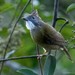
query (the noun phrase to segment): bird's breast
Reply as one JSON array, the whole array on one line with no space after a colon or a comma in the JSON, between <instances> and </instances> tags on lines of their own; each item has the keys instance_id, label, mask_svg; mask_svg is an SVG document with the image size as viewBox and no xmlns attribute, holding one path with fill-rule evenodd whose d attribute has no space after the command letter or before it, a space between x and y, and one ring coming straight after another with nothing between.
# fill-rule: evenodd
<instances>
[{"instance_id":1,"label":"bird's breast","mask_svg":"<svg viewBox=\"0 0 75 75\"><path fill-rule=\"evenodd\" d=\"M30 31L31 36L35 43L36 42L38 44L39 44L43 43L43 37L42 32L38 29L34 29Z\"/></svg>"}]
</instances>

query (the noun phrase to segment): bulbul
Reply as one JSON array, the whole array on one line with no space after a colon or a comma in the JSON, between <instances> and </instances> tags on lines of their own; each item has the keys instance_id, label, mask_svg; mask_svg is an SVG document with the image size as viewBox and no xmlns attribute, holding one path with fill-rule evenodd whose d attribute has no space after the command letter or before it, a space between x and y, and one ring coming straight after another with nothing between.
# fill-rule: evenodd
<instances>
[{"instance_id":1,"label":"bulbul","mask_svg":"<svg viewBox=\"0 0 75 75\"><path fill-rule=\"evenodd\" d=\"M31 36L35 43L39 45L49 52L51 50L58 50L56 49L60 50L60 48L63 48L63 50L66 54L70 60L72 60L70 54L68 52L67 48L65 46L66 44L63 36L54 28L50 25L49 25L42 20L39 16L37 11L35 9L33 12L26 17L22 17L24 18L22 19L26 21L26 26L28 30L29 28Z\"/></svg>"}]
</instances>

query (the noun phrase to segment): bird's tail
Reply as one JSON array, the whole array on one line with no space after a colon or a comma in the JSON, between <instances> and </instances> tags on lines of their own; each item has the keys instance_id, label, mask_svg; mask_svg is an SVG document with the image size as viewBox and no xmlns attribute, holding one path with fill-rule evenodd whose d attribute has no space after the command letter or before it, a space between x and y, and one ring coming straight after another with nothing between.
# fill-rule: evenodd
<instances>
[{"instance_id":1,"label":"bird's tail","mask_svg":"<svg viewBox=\"0 0 75 75\"><path fill-rule=\"evenodd\" d=\"M64 47L64 51L70 60L73 62L73 61L70 54L69 53L66 47Z\"/></svg>"}]
</instances>

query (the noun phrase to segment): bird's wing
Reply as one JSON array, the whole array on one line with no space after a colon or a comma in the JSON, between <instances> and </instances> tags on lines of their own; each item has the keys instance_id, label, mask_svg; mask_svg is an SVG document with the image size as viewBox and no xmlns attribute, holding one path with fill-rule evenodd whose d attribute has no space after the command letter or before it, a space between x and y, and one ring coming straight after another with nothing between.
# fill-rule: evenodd
<instances>
[{"instance_id":1,"label":"bird's wing","mask_svg":"<svg viewBox=\"0 0 75 75\"><path fill-rule=\"evenodd\" d=\"M58 45L63 46L61 45L65 44L65 41L62 35L58 32L52 27L51 26L48 26L44 27L44 31L43 29L44 33L43 36L45 37L43 38L46 44Z\"/></svg>"}]
</instances>

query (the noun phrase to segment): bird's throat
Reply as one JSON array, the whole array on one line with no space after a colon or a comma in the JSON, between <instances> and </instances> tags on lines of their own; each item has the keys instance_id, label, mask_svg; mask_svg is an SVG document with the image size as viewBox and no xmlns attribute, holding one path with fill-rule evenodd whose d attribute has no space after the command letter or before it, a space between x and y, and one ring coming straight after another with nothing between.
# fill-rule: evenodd
<instances>
[{"instance_id":1,"label":"bird's throat","mask_svg":"<svg viewBox=\"0 0 75 75\"><path fill-rule=\"evenodd\" d=\"M26 25L27 29L31 30L35 28L35 25L30 21L26 21Z\"/></svg>"}]
</instances>

